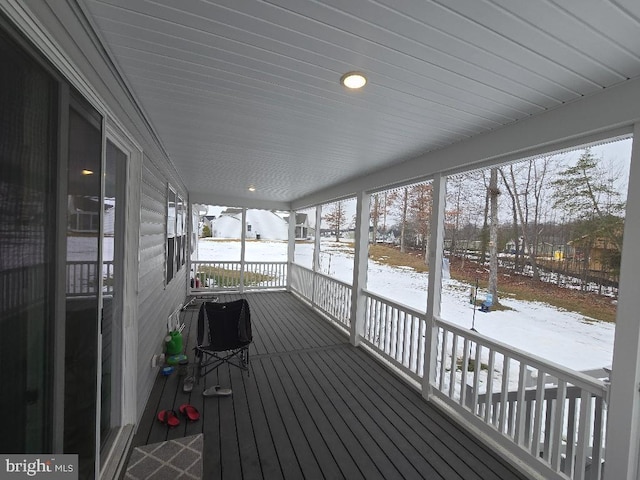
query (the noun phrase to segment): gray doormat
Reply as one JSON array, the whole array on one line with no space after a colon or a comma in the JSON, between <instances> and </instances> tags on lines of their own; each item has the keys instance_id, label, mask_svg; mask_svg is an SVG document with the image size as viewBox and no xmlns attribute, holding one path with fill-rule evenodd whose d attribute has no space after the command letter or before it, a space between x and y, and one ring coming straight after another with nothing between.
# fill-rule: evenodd
<instances>
[{"instance_id":1,"label":"gray doormat","mask_svg":"<svg viewBox=\"0 0 640 480\"><path fill-rule=\"evenodd\" d=\"M137 447L132 451L127 468L125 478L127 480L174 480L178 479L191 480L202 480L202 465L203 433L193 436L185 437L164 442Z\"/></svg>"}]
</instances>

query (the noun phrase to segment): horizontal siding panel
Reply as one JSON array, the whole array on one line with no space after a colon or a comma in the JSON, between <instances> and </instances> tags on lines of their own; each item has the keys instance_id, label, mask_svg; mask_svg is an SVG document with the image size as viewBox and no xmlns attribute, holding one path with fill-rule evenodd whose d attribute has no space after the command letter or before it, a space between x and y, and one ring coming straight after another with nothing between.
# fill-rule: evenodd
<instances>
[{"instance_id":1,"label":"horizontal siding panel","mask_svg":"<svg viewBox=\"0 0 640 480\"><path fill-rule=\"evenodd\" d=\"M140 260L141 268L145 262L151 262L155 260L157 261L164 262L165 250L164 245L157 245L140 251L139 262Z\"/></svg>"},{"instance_id":2,"label":"horizontal siding panel","mask_svg":"<svg viewBox=\"0 0 640 480\"><path fill-rule=\"evenodd\" d=\"M141 265L139 278L139 287L141 296L154 294L154 292L148 292L144 289L149 288L155 290L164 288L164 257L161 258L148 260L144 266Z\"/></svg>"},{"instance_id":3,"label":"horizontal siding panel","mask_svg":"<svg viewBox=\"0 0 640 480\"><path fill-rule=\"evenodd\" d=\"M143 215L146 212L159 214L163 216L166 214L166 207L164 202L159 202L151 196L147 195L143 195L141 199L141 207Z\"/></svg>"},{"instance_id":4,"label":"horizontal siding panel","mask_svg":"<svg viewBox=\"0 0 640 480\"><path fill-rule=\"evenodd\" d=\"M149 156L145 154L143 161L143 176L144 182L150 185L155 185L158 191L162 191L165 180L162 174L158 170L157 166Z\"/></svg>"},{"instance_id":5,"label":"horizontal siding panel","mask_svg":"<svg viewBox=\"0 0 640 480\"><path fill-rule=\"evenodd\" d=\"M154 176L157 179L155 184L160 192L165 192L167 183L170 183L172 187L180 193L184 194L186 190L181 187L182 183L177 177L175 168L166 161L156 162L153 158L145 157L145 165Z\"/></svg>"},{"instance_id":6,"label":"horizontal siding panel","mask_svg":"<svg viewBox=\"0 0 640 480\"><path fill-rule=\"evenodd\" d=\"M161 198L165 195L166 189L166 181L152 172L145 164L145 168L143 168L143 191L145 194L155 198Z\"/></svg>"},{"instance_id":7,"label":"horizontal siding panel","mask_svg":"<svg viewBox=\"0 0 640 480\"><path fill-rule=\"evenodd\" d=\"M164 278L163 274L165 266L165 251L164 242L162 243L155 242L153 238L145 237L141 237L140 241L141 245L140 252L141 263L140 268L140 278L153 270L157 270L160 274L159 277ZM142 261L143 256L145 260L144 265Z\"/></svg>"},{"instance_id":8,"label":"horizontal siding panel","mask_svg":"<svg viewBox=\"0 0 640 480\"><path fill-rule=\"evenodd\" d=\"M158 243L164 243L164 239L166 236L166 231L164 223L150 222L145 223L141 224L141 236L150 235L160 235L163 239Z\"/></svg>"},{"instance_id":9,"label":"horizontal siding panel","mask_svg":"<svg viewBox=\"0 0 640 480\"><path fill-rule=\"evenodd\" d=\"M145 187L143 183L142 192L142 207L148 209L148 210L164 212L166 211L166 194L164 193L160 194L151 189Z\"/></svg>"},{"instance_id":10,"label":"horizontal siding panel","mask_svg":"<svg viewBox=\"0 0 640 480\"><path fill-rule=\"evenodd\" d=\"M148 265L143 271L141 268L139 284L140 295L150 295L153 293L147 292L142 287L151 288L155 290L164 288L164 260L162 259L148 261Z\"/></svg>"},{"instance_id":11,"label":"horizontal siding panel","mask_svg":"<svg viewBox=\"0 0 640 480\"><path fill-rule=\"evenodd\" d=\"M148 248L152 248L152 247L161 245L164 246L164 241L165 237L163 232L151 235L141 235L140 240L140 250L142 251Z\"/></svg>"},{"instance_id":12,"label":"horizontal siding panel","mask_svg":"<svg viewBox=\"0 0 640 480\"><path fill-rule=\"evenodd\" d=\"M140 237L156 237L156 245L164 245L164 241L166 237L166 234L164 225L157 223L140 223Z\"/></svg>"}]
</instances>

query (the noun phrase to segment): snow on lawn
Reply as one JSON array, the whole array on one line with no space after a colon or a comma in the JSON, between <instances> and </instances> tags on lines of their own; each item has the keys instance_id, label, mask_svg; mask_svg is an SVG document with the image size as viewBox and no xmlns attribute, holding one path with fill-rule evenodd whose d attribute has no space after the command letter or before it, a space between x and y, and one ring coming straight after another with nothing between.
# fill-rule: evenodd
<instances>
[{"instance_id":1,"label":"snow on lawn","mask_svg":"<svg viewBox=\"0 0 640 480\"><path fill-rule=\"evenodd\" d=\"M503 298L500 302L514 310L481 313L478 309L475 314L475 328L479 333L510 346L530 353L568 368L580 371L595 369L610 365L612 361L615 325L587 318L580 314L561 310L543 303L521 301ZM410 270L383 265L370 260L368 270L368 291L421 311L426 311L426 294L428 275ZM469 285L450 279L443 279L441 318L463 327L472 328L473 308L469 301ZM352 284L353 256L345 252L345 245L323 240L321 248L321 262L323 273ZM287 242L256 241L246 243L246 261L287 261ZM240 243L207 239L199 241L199 260L239 260ZM296 263L310 269L313 253L313 244L296 244Z\"/></svg>"}]
</instances>

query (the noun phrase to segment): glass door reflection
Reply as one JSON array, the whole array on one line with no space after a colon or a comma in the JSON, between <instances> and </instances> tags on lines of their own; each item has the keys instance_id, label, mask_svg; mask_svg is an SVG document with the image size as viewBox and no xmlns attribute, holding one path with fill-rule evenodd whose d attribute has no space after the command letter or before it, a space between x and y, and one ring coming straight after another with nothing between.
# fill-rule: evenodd
<instances>
[{"instance_id":1,"label":"glass door reflection","mask_svg":"<svg viewBox=\"0 0 640 480\"><path fill-rule=\"evenodd\" d=\"M74 95L69 112L69 146L67 212L67 260L65 351L65 388L64 451L79 453L79 479L94 478L96 454L96 427L98 350L100 290L102 270L100 262L100 223L103 207L101 199L101 174L102 144L101 117L88 103Z\"/></svg>"}]
</instances>

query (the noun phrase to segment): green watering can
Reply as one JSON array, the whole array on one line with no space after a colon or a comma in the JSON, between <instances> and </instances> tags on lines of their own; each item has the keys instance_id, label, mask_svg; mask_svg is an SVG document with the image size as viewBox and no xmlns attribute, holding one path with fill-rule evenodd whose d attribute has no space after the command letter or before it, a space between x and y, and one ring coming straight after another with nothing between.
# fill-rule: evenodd
<instances>
[{"instance_id":1,"label":"green watering can","mask_svg":"<svg viewBox=\"0 0 640 480\"><path fill-rule=\"evenodd\" d=\"M183 349L183 340L182 333L178 331L171 331L165 339L165 347L167 355L173 355L180 354Z\"/></svg>"}]
</instances>

